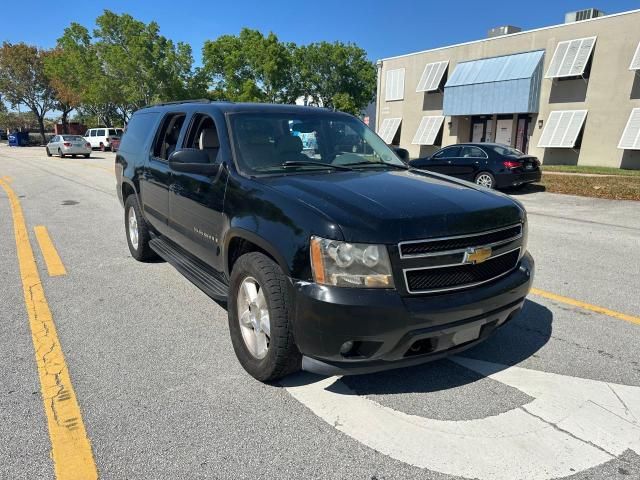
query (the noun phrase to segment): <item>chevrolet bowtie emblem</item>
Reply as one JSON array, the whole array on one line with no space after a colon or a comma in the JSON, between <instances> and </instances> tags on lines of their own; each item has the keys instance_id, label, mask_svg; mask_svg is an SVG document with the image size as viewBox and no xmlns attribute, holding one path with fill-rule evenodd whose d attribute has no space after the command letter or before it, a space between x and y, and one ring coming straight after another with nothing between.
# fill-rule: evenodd
<instances>
[{"instance_id":1,"label":"chevrolet bowtie emblem","mask_svg":"<svg viewBox=\"0 0 640 480\"><path fill-rule=\"evenodd\" d=\"M481 263L485 261L491 257L492 253L492 249L489 247L482 248L468 248L465 252L463 262L470 264L476 264Z\"/></svg>"}]
</instances>

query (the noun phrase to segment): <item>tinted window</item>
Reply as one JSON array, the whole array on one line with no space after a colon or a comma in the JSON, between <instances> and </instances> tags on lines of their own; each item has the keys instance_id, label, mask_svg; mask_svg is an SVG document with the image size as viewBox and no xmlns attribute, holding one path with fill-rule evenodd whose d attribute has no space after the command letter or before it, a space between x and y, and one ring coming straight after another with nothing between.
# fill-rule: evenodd
<instances>
[{"instance_id":1,"label":"tinted window","mask_svg":"<svg viewBox=\"0 0 640 480\"><path fill-rule=\"evenodd\" d=\"M440 159L445 158L450 158L457 157L460 149L459 147L448 147L436 153L433 157L436 158Z\"/></svg>"},{"instance_id":2,"label":"tinted window","mask_svg":"<svg viewBox=\"0 0 640 480\"><path fill-rule=\"evenodd\" d=\"M462 148L461 155L459 156L466 158L472 157L473 158L487 158L487 156L483 150L477 147L471 146L466 146Z\"/></svg>"},{"instance_id":3,"label":"tinted window","mask_svg":"<svg viewBox=\"0 0 640 480\"><path fill-rule=\"evenodd\" d=\"M176 149L179 136L182 126L186 117L185 113L173 113L165 116L156 137L153 148L153 156L160 159L167 160L170 155Z\"/></svg>"},{"instance_id":4,"label":"tinted window","mask_svg":"<svg viewBox=\"0 0 640 480\"><path fill-rule=\"evenodd\" d=\"M90 132L90 136L93 137L97 136L97 131L95 130L91 130Z\"/></svg>"},{"instance_id":5,"label":"tinted window","mask_svg":"<svg viewBox=\"0 0 640 480\"><path fill-rule=\"evenodd\" d=\"M114 129L109 129L108 131L108 135L111 136L116 136L117 134L116 130Z\"/></svg>"},{"instance_id":6,"label":"tinted window","mask_svg":"<svg viewBox=\"0 0 640 480\"><path fill-rule=\"evenodd\" d=\"M121 142L120 151L135 151L144 145L144 144L151 133L159 114L146 112L144 113L135 113L127 125L127 126Z\"/></svg>"},{"instance_id":7,"label":"tinted window","mask_svg":"<svg viewBox=\"0 0 640 480\"><path fill-rule=\"evenodd\" d=\"M103 129L101 129L96 131L96 136L105 136L105 130Z\"/></svg>"},{"instance_id":8,"label":"tinted window","mask_svg":"<svg viewBox=\"0 0 640 480\"><path fill-rule=\"evenodd\" d=\"M519 157L524 155L525 154L518 150L517 149L506 146L492 146L493 150L499 154L504 156L506 155Z\"/></svg>"}]
</instances>

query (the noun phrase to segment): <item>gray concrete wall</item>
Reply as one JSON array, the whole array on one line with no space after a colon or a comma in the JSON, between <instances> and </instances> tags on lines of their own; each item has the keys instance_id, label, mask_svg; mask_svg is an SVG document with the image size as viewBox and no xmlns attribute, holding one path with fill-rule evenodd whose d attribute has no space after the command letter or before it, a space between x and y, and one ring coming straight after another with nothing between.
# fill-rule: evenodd
<instances>
[{"instance_id":1,"label":"gray concrete wall","mask_svg":"<svg viewBox=\"0 0 640 480\"><path fill-rule=\"evenodd\" d=\"M630 63L640 38L640 10L585 21L561 25L381 60L379 72L378 105L377 123L388 117L403 117L400 145L408 150L413 158L433 149L410 144L423 115L442 115L442 93L416 92L416 86L427 63L449 60L448 76L450 76L459 62L541 49L545 49L544 68L546 72L558 42L597 35L589 79L562 80L542 79L539 115L533 115L533 133L529 141L529 153L537 156L544 162L634 168L640 168L640 151L620 151L617 146L632 108L640 106L640 74L629 70ZM546 122L550 111L588 109L580 150L536 147L543 128L538 128L538 120ZM470 117L445 117L443 128L442 146L469 140ZM386 70L405 68L404 100L386 102L384 98Z\"/></svg>"}]
</instances>

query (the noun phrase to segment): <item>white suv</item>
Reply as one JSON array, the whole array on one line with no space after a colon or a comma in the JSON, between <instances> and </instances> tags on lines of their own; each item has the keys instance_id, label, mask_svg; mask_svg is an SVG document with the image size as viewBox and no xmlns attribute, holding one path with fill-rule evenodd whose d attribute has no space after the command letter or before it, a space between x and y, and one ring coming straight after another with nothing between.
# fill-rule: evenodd
<instances>
[{"instance_id":1,"label":"white suv","mask_svg":"<svg viewBox=\"0 0 640 480\"><path fill-rule=\"evenodd\" d=\"M111 149L111 145L112 141L117 140L119 141L122 134L122 129L110 128L94 128L87 130L84 136L88 143L90 143L92 148L98 148L103 151L107 149Z\"/></svg>"}]
</instances>

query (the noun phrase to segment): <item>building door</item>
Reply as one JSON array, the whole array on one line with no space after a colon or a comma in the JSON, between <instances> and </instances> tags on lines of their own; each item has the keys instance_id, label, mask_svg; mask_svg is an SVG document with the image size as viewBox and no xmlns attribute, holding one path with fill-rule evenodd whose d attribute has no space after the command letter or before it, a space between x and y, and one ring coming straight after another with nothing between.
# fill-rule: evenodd
<instances>
[{"instance_id":1,"label":"building door","mask_svg":"<svg viewBox=\"0 0 640 480\"><path fill-rule=\"evenodd\" d=\"M529 130L530 118L527 114L527 116L520 116L518 119L515 148L519 150L524 153L527 153L528 148L529 134Z\"/></svg>"},{"instance_id":2,"label":"building door","mask_svg":"<svg viewBox=\"0 0 640 480\"><path fill-rule=\"evenodd\" d=\"M473 123L472 128L472 136L471 141L474 143L478 143L483 141L484 134L484 130L485 126L484 123Z\"/></svg>"},{"instance_id":3,"label":"building door","mask_svg":"<svg viewBox=\"0 0 640 480\"><path fill-rule=\"evenodd\" d=\"M511 145L512 137L513 119L498 119L497 122L496 134L495 139L495 143L507 145Z\"/></svg>"}]
</instances>

